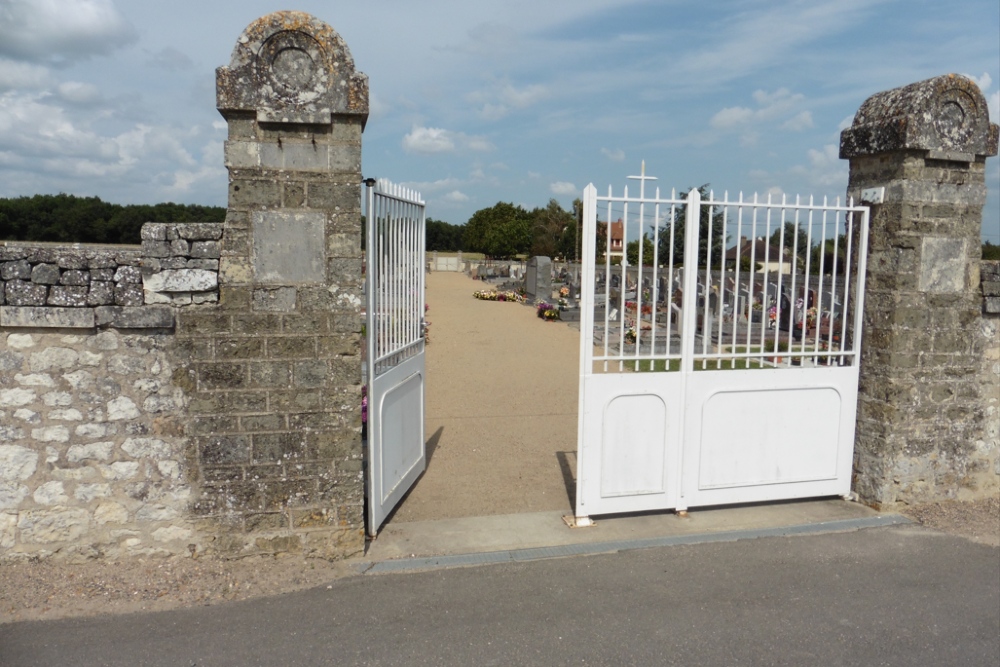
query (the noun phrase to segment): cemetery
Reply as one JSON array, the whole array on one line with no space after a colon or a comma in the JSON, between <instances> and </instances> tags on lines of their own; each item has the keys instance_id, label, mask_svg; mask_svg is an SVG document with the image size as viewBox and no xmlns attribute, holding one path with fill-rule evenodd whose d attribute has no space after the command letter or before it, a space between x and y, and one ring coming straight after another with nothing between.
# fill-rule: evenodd
<instances>
[{"instance_id":1,"label":"cemetery","mask_svg":"<svg viewBox=\"0 0 1000 667\"><path fill-rule=\"evenodd\" d=\"M312 16L282 11L256 20L239 37L230 64L217 69L217 106L228 130L229 208L223 224L145 226L140 247L101 249L3 243L0 254L0 559L307 555L330 560L360 555L386 521L560 510L578 527L592 524L589 516L816 497L855 497L875 508L939 498L980 499L1000 489L1000 328L996 264L979 260L985 163L997 153L998 133L976 84L953 74L872 95L841 136L841 157L851 163L845 200L819 202L714 193L648 193L644 165L637 192L599 196L593 184L584 189L582 264L542 256L506 262L430 256L425 252L425 204L419 194L361 174L362 137L368 118L368 84L339 33ZM640 242L639 259L597 250L600 226L605 239ZM366 396L367 439L362 438L362 395ZM426 339L428 313L434 316L434 343Z\"/></svg>"}]
</instances>

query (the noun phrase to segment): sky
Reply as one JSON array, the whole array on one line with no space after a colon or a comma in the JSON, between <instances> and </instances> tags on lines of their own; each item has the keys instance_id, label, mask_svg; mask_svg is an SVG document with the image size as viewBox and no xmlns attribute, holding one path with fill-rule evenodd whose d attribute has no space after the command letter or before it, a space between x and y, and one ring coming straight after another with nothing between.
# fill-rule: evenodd
<instances>
[{"instance_id":1,"label":"sky","mask_svg":"<svg viewBox=\"0 0 1000 667\"><path fill-rule=\"evenodd\" d=\"M0 197L69 193L123 204L172 202L226 206L227 174L222 162L226 127L215 106L215 68L227 64L243 28L265 13L288 8L307 12L331 25L346 40L357 69L370 77L370 115L363 138L363 176L389 179L420 191L427 203L427 216L461 225L477 210L504 200L530 209L555 199L567 209L588 183L619 193L642 163L664 193L709 184L716 192L845 197L848 163L838 158L839 135L865 99L875 93L946 73L966 74L978 83L988 101L992 122L1000 118L1000 4L995 0L739 0L689 1L564 0L484 2L445 0L357 2L302 0L290 7L260 0L0 0ZM983 238L1000 244L1000 159L987 161Z\"/></svg>"}]
</instances>

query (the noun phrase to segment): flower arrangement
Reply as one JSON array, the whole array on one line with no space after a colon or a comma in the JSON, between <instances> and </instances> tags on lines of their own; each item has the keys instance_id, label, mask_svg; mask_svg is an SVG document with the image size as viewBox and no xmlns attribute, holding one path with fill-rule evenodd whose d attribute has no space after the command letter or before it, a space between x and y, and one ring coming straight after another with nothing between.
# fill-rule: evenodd
<instances>
[{"instance_id":1,"label":"flower arrangement","mask_svg":"<svg viewBox=\"0 0 1000 667\"><path fill-rule=\"evenodd\" d=\"M569 296L570 292L570 290L568 286L563 286L559 291L560 297L565 298Z\"/></svg>"},{"instance_id":2,"label":"flower arrangement","mask_svg":"<svg viewBox=\"0 0 1000 667\"><path fill-rule=\"evenodd\" d=\"M473 293L474 298L489 301L511 302L520 303L525 301L525 297L521 294L515 291L509 291L499 292L495 290L481 290Z\"/></svg>"},{"instance_id":3,"label":"flower arrangement","mask_svg":"<svg viewBox=\"0 0 1000 667\"><path fill-rule=\"evenodd\" d=\"M651 314L653 309L651 303L643 303L641 310L642 314L647 315ZM630 301L626 301L625 308L627 312L635 312L637 308L636 302Z\"/></svg>"},{"instance_id":4,"label":"flower arrangement","mask_svg":"<svg viewBox=\"0 0 1000 667\"><path fill-rule=\"evenodd\" d=\"M624 339L627 344L635 344L637 340L637 333L635 325L630 324L626 329L624 335Z\"/></svg>"},{"instance_id":5,"label":"flower arrangement","mask_svg":"<svg viewBox=\"0 0 1000 667\"><path fill-rule=\"evenodd\" d=\"M539 318L547 321L551 321L560 319L560 316L558 308L552 304L546 302L542 302L536 305L536 313Z\"/></svg>"}]
</instances>

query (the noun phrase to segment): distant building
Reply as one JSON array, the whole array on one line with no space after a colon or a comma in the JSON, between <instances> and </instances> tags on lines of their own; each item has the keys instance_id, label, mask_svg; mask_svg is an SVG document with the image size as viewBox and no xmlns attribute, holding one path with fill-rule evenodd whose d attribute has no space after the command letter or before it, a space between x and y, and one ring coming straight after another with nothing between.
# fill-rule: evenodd
<instances>
[{"instance_id":1,"label":"distant building","mask_svg":"<svg viewBox=\"0 0 1000 667\"><path fill-rule=\"evenodd\" d=\"M740 243L728 249L725 254L726 264L735 266L737 261L745 259L752 261L755 271L765 271L786 274L791 274L793 263L793 258L789 248L785 248L783 253L779 246L769 242L765 237L759 237L755 240L741 237Z\"/></svg>"},{"instance_id":2,"label":"distant building","mask_svg":"<svg viewBox=\"0 0 1000 667\"><path fill-rule=\"evenodd\" d=\"M608 255L611 257L624 257L624 227L623 222L620 218L619 220L610 224L610 237L608 243Z\"/></svg>"}]
</instances>

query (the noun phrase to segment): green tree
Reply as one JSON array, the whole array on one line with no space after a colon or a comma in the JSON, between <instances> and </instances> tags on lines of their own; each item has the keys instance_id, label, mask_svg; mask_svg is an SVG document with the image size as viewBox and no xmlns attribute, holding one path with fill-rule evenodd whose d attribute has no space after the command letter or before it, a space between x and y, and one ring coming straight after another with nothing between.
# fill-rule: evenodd
<instances>
[{"instance_id":1,"label":"green tree","mask_svg":"<svg viewBox=\"0 0 1000 667\"><path fill-rule=\"evenodd\" d=\"M831 238L814 245L810 251L810 265L809 270L811 274L817 275L821 272L826 275L831 275L835 270L837 275L843 275L846 270L846 264L845 260L847 243L847 235L841 234L835 239Z\"/></svg>"},{"instance_id":2,"label":"green tree","mask_svg":"<svg viewBox=\"0 0 1000 667\"><path fill-rule=\"evenodd\" d=\"M455 225L428 217L425 222L426 226L426 251L454 252L462 250L462 239L464 228L459 225Z\"/></svg>"},{"instance_id":3,"label":"green tree","mask_svg":"<svg viewBox=\"0 0 1000 667\"><path fill-rule=\"evenodd\" d=\"M545 208L536 208L531 212L532 222L532 241L530 251L532 255L538 256L559 257L566 258L563 241L568 231L575 228L575 220L573 214L564 210L555 199L550 199Z\"/></svg>"},{"instance_id":4,"label":"green tree","mask_svg":"<svg viewBox=\"0 0 1000 667\"><path fill-rule=\"evenodd\" d=\"M1000 245L991 243L990 241L984 241L982 245L982 260L1000 260Z\"/></svg>"},{"instance_id":5,"label":"green tree","mask_svg":"<svg viewBox=\"0 0 1000 667\"><path fill-rule=\"evenodd\" d=\"M775 248L783 248L790 253L793 245L797 247L797 254L800 262L804 262L805 258L809 251L809 240L807 236L807 229L800 227L798 229L798 234L796 238L796 223L789 221L785 221L782 227L780 227L773 232L770 238L770 244ZM784 237L782 240L782 231L784 231ZM784 245L781 244L783 240Z\"/></svg>"},{"instance_id":6,"label":"green tree","mask_svg":"<svg viewBox=\"0 0 1000 667\"><path fill-rule=\"evenodd\" d=\"M644 266L652 266L654 261L654 245L652 240L644 233L642 239L643 255L641 264ZM627 243L626 248L626 258L630 266L637 266L640 264L639 251L639 240L637 239Z\"/></svg>"},{"instance_id":7,"label":"green tree","mask_svg":"<svg viewBox=\"0 0 1000 667\"><path fill-rule=\"evenodd\" d=\"M480 252L493 259L509 259L518 254L527 252L531 246L532 236L532 217L523 207L499 201L496 205L476 211L466 224L463 239L463 248L473 252Z\"/></svg>"},{"instance_id":8,"label":"green tree","mask_svg":"<svg viewBox=\"0 0 1000 667\"><path fill-rule=\"evenodd\" d=\"M0 197L0 239L73 243L137 244L141 242L140 233L142 225L147 222L222 222L225 218L226 208L166 203L154 205L121 205L105 202L98 198L59 194L5 199Z\"/></svg>"},{"instance_id":9,"label":"green tree","mask_svg":"<svg viewBox=\"0 0 1000 667\"><path fill-rule=\"evenodd\" d=\"M709 235L711 231L711 252L712 264L721 263L724 250L724 217L721 210L717 210L711 215L709 207L702 204L699 217L699 235L698 264L704 265L709 245ZM674 214L674 226L673 249L675 266L683 265L686 221L686 203L676 207ZM660 229L659 236L659 260L662 265L670 261L670 223L668 219ZM708 199L710 184L705 184L697 188L703 201ZM680 194L678 198L685 199L692 189Z\"/></svg>"}]
</instances>

